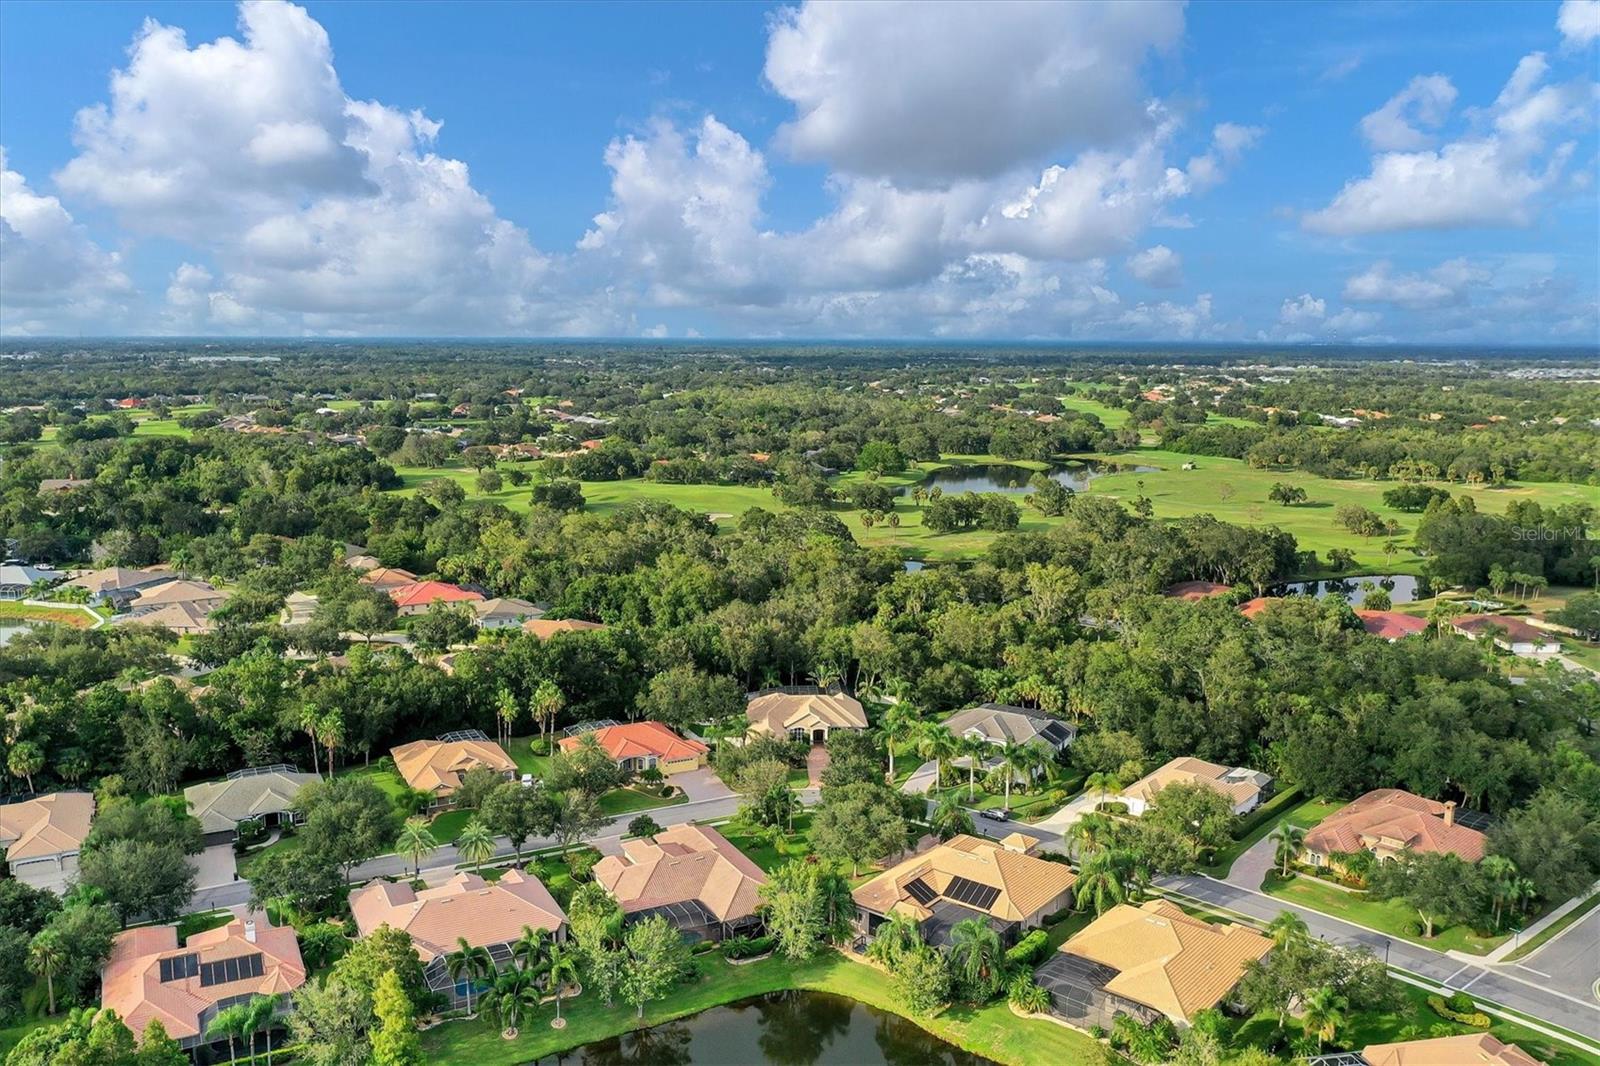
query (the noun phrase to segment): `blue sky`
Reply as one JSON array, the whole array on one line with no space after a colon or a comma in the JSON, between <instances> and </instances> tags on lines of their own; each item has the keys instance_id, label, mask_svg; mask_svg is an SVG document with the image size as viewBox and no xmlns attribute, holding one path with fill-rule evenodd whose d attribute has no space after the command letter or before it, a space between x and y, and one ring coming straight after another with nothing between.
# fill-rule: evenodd
<instances>
[{"instance_id":1,"label":"blue sky","mask_svg":"<svg viewBox=\"0 0 1600 1066\"><path fill-rule=\"evenodd\" d=\"M7 334L887 337L1595 344L1600 341L1596 91L1600 0L1503 4L780 5L39 3L0 4L0 328Z\"/></svg>"}]
</instances>

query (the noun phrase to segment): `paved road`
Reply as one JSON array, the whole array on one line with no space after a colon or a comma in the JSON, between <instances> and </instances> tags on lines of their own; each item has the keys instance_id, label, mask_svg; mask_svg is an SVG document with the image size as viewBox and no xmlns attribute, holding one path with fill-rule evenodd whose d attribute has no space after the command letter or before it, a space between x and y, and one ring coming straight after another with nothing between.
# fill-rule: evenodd
<instances>
[{"instance_id":1,"label":"paved road","mask_svg":"<svg viewBox=\"0 0 1600 1066\"><path fill-rule=\"evenodd\" d=\"M1579 998L1597 999L1596 983L1600 981L1600 908L1595 908L1531 955L1515 963L1501 966L1526 979Z\"/></svg>"},{"instance_id":2,"label":"paved road","mask_svg":"<svg viewBox=\"0 0 1600 1066\"><path fill-rule=\"evenodd\" d=\"M1600 1040L1600 1002L1565 993L1538 976L1519 973L1516 966L1491 966L1464 956L1446 954L1367 930L1312 910L1203 876L1191 875L1159 879L1157 886L1267 922L1284 910L1292 910L1303 918L1312 933L1336 945L1367 947L1391 966L1549 1022L1592 1039Z\"/></svg>"},{"instance_id":3,"label":"paved road","mask_svg":"<svg viewBox=\"0 0 1600 1066\"><path fill-rule=\"evenodd\" d=\"M597 837L586 842L621 836L628 822L642 813L648 813L662 826L726 818L735 813L742 799L737 794L725 797L625 814L612 819ZM250 891L249 883L241 879L235 883L198 889L191 901L189 910L196 911L237 906L248 902ZM357 866L353 875L354 883L363 883L374 878L399 876L413 872L414 868L408 859L397 855L384 855ZM422 860L423 872L453 867L462 861L455 846L445 845ZM534 838L524 844L523 853L558 846L559 842L550 838ZM516 854L506 839L500 838L497 842L496 860ZM810 805L817 801L815 790L803 790L800 794L802 803Z\"/></svg>"}]
</instances>

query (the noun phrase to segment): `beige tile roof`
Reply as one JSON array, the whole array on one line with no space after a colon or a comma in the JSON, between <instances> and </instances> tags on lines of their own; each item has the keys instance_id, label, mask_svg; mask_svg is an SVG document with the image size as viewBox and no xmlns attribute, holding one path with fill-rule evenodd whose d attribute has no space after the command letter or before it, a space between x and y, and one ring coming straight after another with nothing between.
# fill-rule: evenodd
<instances>
[{"instance_id":1,"label":"beige tile roof","mask_svg":"<svg viewBox=\"0 0 1600 1066\"><path fill-rule=\"evenodd\" d=\"M93 795L85 791L51 793L0 807L0 844L10 862L79 851L89 832L95 807Z\"/></svg>"},{"instance_id":2,"label":"beige tile roof","mask_svg":"<svg viewBox=\"0 0 1600 1066\"><path fill-rule=\"evenodd\" d=\"M1189 1019L1198 1011L1219 1005L1242 978L1247 961L1263 958L1273 947L1270 939L1251 929L1235 924L1215 925L1190 916L1166 900L1152 900L1140 906L1120 905L1112 908L1066 941L1059 950L1108 966L1119 972L1104 985L1109 992L1162 1011L1170 1017Z\"/></svg>"},{"instance_id":3,"label":"beige tile roof","mask_svg":"<svg viewBox=\"0 0 1600 1066\"><path fill-rule=\"evenodd\" d=\"M1486 1032L1448 1037L1387 1044L1368 1045L1361 1051L1370 1066L1545 1066L1545 1064L1514 1044L1506 1044Z\"/></svg>"},{"instance_id":4,"label":"beige tile roof","mask_svg":"<svg viewBox=\"0 0 1600 1066\"><path fill-rule=\"evenodd\" d=\"M526 620L522 625L522 629L542 640L547 640L559 633L595 631L606 628L603 624L583 620L571 619L556 620L540 618Z\"/></svg>"},{"instance_id":5,"label":"beige tile roof","mask_svg":"<svg viewBox=\"0 0 1600 1066\"><path fill-rule=\"evenodd\" d=\"M350 894L351 910L363 937L386 925L409 933L423 963L454 951L463 936L472 946L487 947L515 941L525 926L555 932L567 922L564 912L541 880L515 868L504 873L498 881L488 882L476 874L462 872L440 886L417 892L408 884L376 880Z\"/></svg>"},{"instance_id":6,"label":"beige tile roof","mask_svg":"<svg viewBox=\"0 0 1600 1066\"><path fill-rule=\"evenodd\" d=\"M497 597L473 603L471 608L479 619L491 617L518 618L538 617L543 613L542 609L530 602L521 599L506 597Z\"/></svg>"},{"instance_id":7,"label":"beige tile roof","mask_svg":"<svg viewBox=\"0 0 1600 1066\"><path fill-rule=\"evenodd\" d=\"M316 774L284 771L276 771L198 784L185 788L184 793L191 814L199 820L203 831L207 833L231 830L238 822L268 814L288 811L302 786L320 779Z\"/></svg>"},{"instance_id":8,"label":"beige tile roof","mask_svg":"<svg viewBox=\"0 0 1600 1066\"><path fill-rule=\"evenodd\" d=\"M114 566L78 576L66 582L66 586L83 588L95 594L122 589L128 589L170 579L176 576L172 571L155 568L141 569L118 567Z\"/></svg>"},{"instance_id":9,"label":"beige tile roof","mask_svg":"<svg viewBox=\"0 0 1600 1066\"><path fill-rule=\"evenodd\" d=\"M1406 849L1419 853L1453 853L1469 863L1483 859L1488 838L1483 833L1459 824L1446 824L1447 805L1397 789L1379 789L1367 793L1330 815L1308 832L1304 842L1305 849L1324 855L1382 848L1395 851Z\"/></svg>"},{"instance_id":10,"label":"beige tile roof","mask_svg":"<svg viewBox=\"0 0 1600 1066\"><path fill-rule=\"evenodd\" d=\"M133 624L162 626L180 634L211 632L213 625L206 605L189 602L179 602L167 604L135 615L121 615L117 620L119 624Z\"/></svg>"},{"instance_id":11,"label":"beige tile roof","mask_svg":"<svg viewBox=\"0 0 1600 1066\"><path fill-rule=\"evenodd\" d=\"M205 582L188 580L176 580L140 591L132 604L135 609L173 604L215 605L227 600L228 594Z\"/></svg>"},{"instance_id":12,"label":"beige tile roof","mask_svg":"<svg viewBox=\"0 0 1600 1066\"><path fill-rule=\"evenodd\" d=\"M1069 866L1010 849L992 840L960 834L946 842L909 857L853 891L853 897L859 905L883 915L898 907L923 919L930 913L909 894L906 886L919 878L942 896L955 876L1000 890L998 896L986 910L991 915L1005 921L1028 921L1070 889L1077 879Z\"/></svg>"},{"instance_id":13,"label":"beige tile roof","mask_svg":"<svg viewBox=\"0 0 1600 1066\"><path fill-rule=\"evenodd\" d=\"M616 898L627 914L670 903L698 901L721 922L735 921L753 914L759 902L758 888L768 880L764 872L712 827L681 824L664 830L652 840L634 839L622 841L623 856L607 856L594 866L594 878Z\"/></svg>"},{"instance_id":14,"label":"beige tile roof","mask_svg":"<svg viewBox=\"0 0 1600 1066\"><path fill-rule=\"evenodd\" d=\"M1261 793L1261 786L1249 780L1227 782L1222 779L1231 772L1232 768L1191 757L1182 757L1173 759L1125 789L1121 794L1125 797L1142 799L1151 803L1159 790L1170 785L1198 783L1209 785L1225 796L1235 805Z\"/></svg>"},{"instance_id":15,"label":"beige tile roof","mask_svg":"<svg viewBox=\"0 0 1600 1066\"><path fill-rule=\"evenodd\" d=\"M865 729L868 723L864 710L858 700L841 693L818 692L793 694L779 691L759 694L747 702L747 718L753 727L774 736L782 736L791 728L835 727Z\"/></svg>"},{"instance_id":16,"label":"beige tile roof","mask_svg":"<svg viewBox=\"0 0 1600 1066\"><path fill-rule=\"evenodd\" d=\"M404 586L418 582L418 575L402 568L385 568L379 567L364 573L359 580L366 584L382 589Z\"/></svg>"},{"instance_id":17,"label":"beige tile roof","mask_svg":"<svg viewBox=\"0 0 1600 1066\"><path fill-rule=\"evenodd\" d=\"M226 926L191 935L180 948L175 925L133 928L118 934L102 973L102 1006L116 1011L134 1033L142 1033L152 1020L160 1019L171 1037L178 1040L200 1035L199 1020L204 1011L223 999L245 995L281 995L305 983L306 973L294 928L272 926L264 915L256 914L250 919L236 918ZM261 976L203 986L198 975L162 983L160 979L160 959L196 954L201 964L260 953L264 969ZM246 921L253 921L255 941L247 939Z\"/></svg>"},{"instance_id":18,"label":"beige tile roof","mask_svg":"<svg viewBox=\"0 0 1600 1066\"><path fill-rule=\"evenodd\" d=\"M484 740L462 740L454 741L420 740L390 749L397 770L410 787L444 796L452 794L460 784L460 778L473 767L484 766L503 774L515 773L516 764L496 742Z\"/></svg>"}]
</instances>

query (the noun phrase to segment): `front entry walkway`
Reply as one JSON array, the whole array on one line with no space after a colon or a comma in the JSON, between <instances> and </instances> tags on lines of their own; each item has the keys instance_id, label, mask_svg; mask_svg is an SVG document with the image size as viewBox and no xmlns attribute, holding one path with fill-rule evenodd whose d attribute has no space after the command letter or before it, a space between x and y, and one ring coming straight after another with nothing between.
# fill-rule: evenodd
<instances>
[{"instance_id":1,"label":"front entry walkway","mask_svg":"<svg viewBox=\"0 0 1600 1066\"><path fill-rule=\"evenodd\" d=\"M808 788L820 788L822 773L829 764L829 756L825 747L821 745L815 745L810 750L807 757Z\"/></svg>"}]
</instances>

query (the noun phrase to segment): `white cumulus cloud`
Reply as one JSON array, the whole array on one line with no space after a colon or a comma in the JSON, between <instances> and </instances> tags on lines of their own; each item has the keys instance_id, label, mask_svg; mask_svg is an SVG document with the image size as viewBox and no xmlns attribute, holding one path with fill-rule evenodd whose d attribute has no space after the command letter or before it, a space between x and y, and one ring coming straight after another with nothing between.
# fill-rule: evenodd
<instances>
[{"instance_id":1,"label":"white cumulus cloud","mask_svg":"<svg viewBox=\"0 0 1600 1066\"><path fill-rule=\"evenodd\" d=\"M1126 265L1129 273L1137 279L1155 288L1173 288L1183 285L1182 260L1179 254L1164 245L1157 245L1129 256Z\"/></svg>"},{"instance_id":2,"label":"white cumulus cloud","mask_svg":"<svg viewBox=\"0 0 1600 1066\"><path fill-rule=\"evenodd\" d=\"M1431 146L1435 137L1419 128L1436 129L1445 121L1457 97L1457 91L1448 78L1438 74L1415 77L1406 88L1392 97L1379 109L1365 116L1360 123L1361 133L1372 148L1382 151L1409 151Z\"/></svg>"},{"instance_id":3,"label":"white cumulus cloud","mask_svg":"<svg viewBox=\"0 0 1600 1066\"><path fill-rule=\"evenodd\" d=\"M1558 11L1558 28L1566 45L1575 48L1585 48L1600 38L1600 0L1564 0Z\"/></svg>"}]
</instances>

